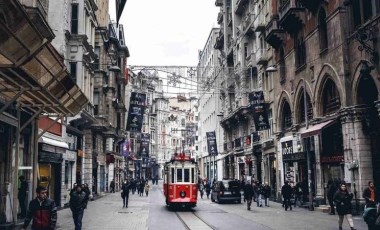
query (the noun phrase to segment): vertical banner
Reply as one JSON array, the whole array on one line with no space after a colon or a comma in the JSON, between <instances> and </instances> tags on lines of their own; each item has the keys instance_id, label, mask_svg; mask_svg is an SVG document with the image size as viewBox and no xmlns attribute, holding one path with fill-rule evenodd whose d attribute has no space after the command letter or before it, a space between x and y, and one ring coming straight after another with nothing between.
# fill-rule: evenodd
<instances>
[{"instance_id":1,"label":"vertical banner","mask_svg":"<svg viewBox=\"0 0 380 230\"><path fill-rule=\"evenodd\" d=\"M216 140L216 138L215 131L211 131L213 132L206 132L207 142L209 156L214 156L218 155Z\"/></svg>"},{"instance_id":2,"label":"vertical banner","mask_svg":"<svg viewBox=\"0 0 380 230\"><path fill-rule=\"evenodd\" d=\"M270 129L270 125L269 125L267 108L265 103L263 91L256 91L249 93L249 98L250 106L253 110L253 114L256 131L260 131Z\"/></svg>"},{"instance_id":3,"label":"vertical banner","mask_svg":"<svg viewBox=\"0 0 380 230\"><path fill-rule=\"evenodd\" d=\"M139 152L141 157L149 157L149 152L150 138L150 134L146 133L141 133L140 152L139 150Z\"/></svg>"},{"instance_id":4,"label":"vertical banner","mask_svg":"<svg viewBox=\"0 0 380 230\"><path fill-rule=\"evenodd\" d=\"M122 156L127 157L129 156L129 143L128 139L125 139L125 140L122 145Z\"/></svg>"},{"instance_id":5,"label":"vertical banner","mask_svg":"<svg viewBox=\"0 0 380 230\"><path fill-rule=\"evenodd\" d=\"M131 94L129 110L128 112L127 125L126 130L132 132L141 132L143 122L143 118L146 102L146 94L142 94L134 92L131 93Z\"/></svg>"}]
</instances>

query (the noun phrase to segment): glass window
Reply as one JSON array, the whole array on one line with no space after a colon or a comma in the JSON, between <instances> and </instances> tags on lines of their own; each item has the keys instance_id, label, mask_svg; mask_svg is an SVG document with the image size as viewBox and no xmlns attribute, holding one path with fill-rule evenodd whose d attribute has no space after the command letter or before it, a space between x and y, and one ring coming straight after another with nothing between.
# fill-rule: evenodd
<instances>
[{"instance_id":1,"label":"glass window","mask_svg":"<svg viewBox=\"0 0 380 230\"><path fill-rule=\"evenodd\" d=\"M194 175L194 168L191 168L191 182L194 183L195 183L195 179L196 179Z\"/></svg>"},{"instance_id":2,"label":"glass window","mask_svg":"<svg viewBox=\"0 0 380 230\"><path fill-rule=\"evenodd\" d=\"M184 170L184 182L191 182L190 175L190 169L186 168Z\"/></svg>"},{"instance_id":3,"label":"glass window","mask_svg":"<svg viewBox=\"0 0 380 230\"><path fill-rule=\"evenodd\" d=\"M177 169L177 184L179 182L183 182L183 178L182 169Z\"/></svg>"},{"instance_id":4,"label":"glass window","mask_svg":"<svg viewBox=\"0 0 380 230\"><path fill-rule=\"evenodd\" d=\"M175 174L174 168L171 168L171 181L169 182L174 183L175 181L175 176L174 178Z\"/></svg>"}]
</instances>

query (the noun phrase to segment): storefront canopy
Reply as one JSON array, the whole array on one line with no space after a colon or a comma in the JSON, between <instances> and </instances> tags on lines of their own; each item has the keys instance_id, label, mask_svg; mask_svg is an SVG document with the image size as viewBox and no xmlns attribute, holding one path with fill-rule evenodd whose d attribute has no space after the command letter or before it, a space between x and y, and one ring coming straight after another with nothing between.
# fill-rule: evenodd
<instances>
[{"instance_id":1,"label":"storefront canopy","mask_svg":"<svg viewBox=\"0 0 380 230\"><path fill-rule=\"evenodd\" d=\"M311 126L307 129L304 130L300 132L301 136L301 138L306 138L312 136L321 134L322 130L327 127L335 123L336 122L335 118L334 120L330 120L325 122L323 122L319 124Z\"/></svg>"}]
</instances>

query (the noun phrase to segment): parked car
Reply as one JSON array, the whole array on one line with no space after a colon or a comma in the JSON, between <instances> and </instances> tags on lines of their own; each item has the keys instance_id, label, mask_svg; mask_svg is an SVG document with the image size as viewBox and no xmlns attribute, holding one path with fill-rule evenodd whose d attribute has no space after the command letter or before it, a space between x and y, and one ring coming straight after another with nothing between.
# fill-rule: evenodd
<instances>
[{"instance_id":1,"label":"parked car","mask_svg":"<svg viewBox=\"0 0 380 230\"><path fill-rule=\"evenodd\" d=\"M211 201L220 203L222 202L229 201L241 203L241 186L239 181L235 180L223 180L221 181L217 181L214 185L212 189L211 197Z\"/></svg>"}]
</instances>

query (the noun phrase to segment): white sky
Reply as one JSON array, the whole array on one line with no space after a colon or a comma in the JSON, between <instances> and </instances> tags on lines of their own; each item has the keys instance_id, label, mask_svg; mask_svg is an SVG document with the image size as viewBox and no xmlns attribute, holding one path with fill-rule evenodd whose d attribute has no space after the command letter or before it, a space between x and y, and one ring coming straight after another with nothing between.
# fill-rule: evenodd
<instances>
[{"instance_id":1,"label":"white sky","mask_svg":"<svg viewBox=\"0 0 380 230\"><path fill-rule=\"evenodd\" d=\"M217 20L217 15L220 9L215 6L215 0L127 0L123 13L119 22L124 28L126 43L130 53L128 60L128 65L151 65L158 66L162 65L167 66L196 66L198 63L198 50L202 50L213 27L218 27ZM110 0L110 11L111 19L116 20L115 7L115 0Z\"/></svg>"}]
</instances>

